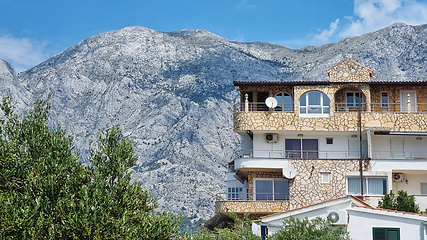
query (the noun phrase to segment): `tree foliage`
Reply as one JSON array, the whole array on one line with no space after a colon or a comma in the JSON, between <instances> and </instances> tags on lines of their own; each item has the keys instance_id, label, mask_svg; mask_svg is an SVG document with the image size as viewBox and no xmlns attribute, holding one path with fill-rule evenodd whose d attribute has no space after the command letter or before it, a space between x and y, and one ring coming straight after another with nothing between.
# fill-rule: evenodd
<instances>
[{"instance_id":1,"label":"tree foliage","mask_svg":"<svg viewBox=\"0 0 427 240\"><path fill-rule=\"evenodd\" d=\"M328 221L318 217L311 220L307 219L308 218L300 219L291 217L284 220L283 227L268 239L271 240L310 240L314 239L329 240L343 240L350 239L349 234L344 226L331 226Z\"/></svg>"},{"instance_id":2,"label":"tree foliage","mask_svg":"<svg viewBox=\"0 0 427 240\"><path fill-rule=\"evenodd\" d=\"M0 107L4 115L0 122L0 235L1 239L169 239L178 233L180 219L168 212L152 213L158 204L146 190L141 188L140 184L131 181L131 168L137 159L134 150L134 142L122 137L120 129L116 127L106 129L96 135L96 141L90 143L89 166L81 163L79 154L72 144L73 138L58 126L52 130L47 124L50 106L49 101L37 100L33 109L25 116L19 116L14 113L14 105L10 97L4 97Z\"/></svg>"},{"instance_id":3,"label":"tree foliage","mask_svg":"<svg viewBox=\"0 0 427 240\"><path fill-rule=\"evenodd\" d=\"M408 197L408 193L407 192L402 190L398 191L398 195L396 196L391 189L389 194L385 194L383 198L378 202L378 207L381 208L395 210L401 211L419 213L420 211L419 206L420 205L416 204L414 196Z\"/></svg>"},{"instance_id":4,"label":"tree foliage","mask_svg":"<svg viewBox=\"0 0 427 240\"><path fill-rule=\"evenodd\" d=\"M246 214L242 219L238 217L238 215L234 213L231 213L230 216L234 221L234 222L229 228L217 229L212 233L205 230L199 231L197 235L189 236L188 234L184 235L183 239L190 240L190 239L195 240L239 240L243 239L248 240L261 240L260 236L253 235L251 227L251 222Z\"/></svg>"}]
</instances>

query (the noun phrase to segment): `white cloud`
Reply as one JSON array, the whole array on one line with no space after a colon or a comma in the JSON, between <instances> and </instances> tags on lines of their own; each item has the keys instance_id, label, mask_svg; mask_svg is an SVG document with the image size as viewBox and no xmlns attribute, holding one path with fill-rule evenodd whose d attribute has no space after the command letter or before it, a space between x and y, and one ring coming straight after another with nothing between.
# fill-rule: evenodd
<instances>
[{"instance_id":1,"label":"white cloud","mask_svg":"<svg viewBox=\"0 0 427 240\"><path fill-rule=\"evenodd\" d=\"M238 2L236 7L238 8L236 9L249 9L256 8L257 6L253 4L250 4L247 0L243 0L239 2Z\"/></svg>"},{"instance_id":2,"label":"white cloud","mask_svg":"<svg viewBox=\"0 0 427 240\"><path fill-rule=\"evenodd\" d=\"M323 30L320 34L315 35L314 39L313 39L315 43L317 43L324 44L329 42L331 37L335 34L338 27L339 19L336 19L335 21L331 23L329 29L327 29Z\"/></svg>"},{"instance_id":3,"label":"white cloud","mask_svg":"<svg viewBox=\"0 0 427 240\"><path fill-rule=\"evenodd\" d=\"M237 37L236 38L231 41L243 42L244 40L244 34L239 31L238 30Z\"/></svg>"},{"instance_id":4,"label":"white cloud","mask_svg":"<svg viewBox=\"0 0 427 240\"><path fill-rule=\"evenodd\" d=\"M386 27L396 22L401 22L412 25L424 24L427 23L427 4L422 3L412 0L354 0L354 17L346 17L350 22L349 26L339 32L339 37L348 37L357 36Z\"/></svg>"},{"instance_id":5,"label":"white cloud","mask_svg":"<svg viewBox=\"0 0 427 240\"><path fill-rule=\"evenodd\" d=\"M17 72L20 72L28 69L40 63L44 60L51 56L46 49L47 44L26 38L15 38L11 35L0 35L0 58L5 60L14 66Z\"/></svg>"}]
</instances>

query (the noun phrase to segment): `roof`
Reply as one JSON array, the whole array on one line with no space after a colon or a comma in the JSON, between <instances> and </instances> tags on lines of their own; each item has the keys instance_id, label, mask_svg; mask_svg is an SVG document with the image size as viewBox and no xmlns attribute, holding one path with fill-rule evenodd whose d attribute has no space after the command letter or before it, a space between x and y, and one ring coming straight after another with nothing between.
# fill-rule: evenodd
<instances>
[{"instance_id":1,"label":"roof","mask_svg":"<svg viewBox=\"0 0 427 240\"><path fill-rule=\"evenodd\" d=\"M424 221L427 219L427 215L419 213L415 213L388 209L378 208L373 207L354 196L350 196L350 199L346 196L344 197L334 198L313 204L293 209L264 216L259 219L264 219L270 217L275 216L286 213L290 213L298 210L305 209L308 211L311 211L308 209L312 208L319 207L315 209L332 206L331 205L321 206L327 203L337 202L337 204L344 202L348 198L355 206L352 208L347 208L348 211L353 211L364 212L376 214L380 213L385 214L391 213L392 214L401 214L396 217L416 218L419 217L426 218ZM343 199L344 201L338 201Z\"/></svg>"},{"instance_id":2,"label":"roof","mask_svg":"<svg viewBox=\"0 0 427 240\"><path fill-rule=\"evenodd\" d=\"M372 210L376 210L380 211L396 213L406 214L419 216L426 217L427 219L427 215L425 214L417 213L402 211L387 209L379 208L369 207L357 206L360 208L364 208Z\"/></svg>"},{"instance_id":3,"label":"roof","mask_svg":"<svg viewBox=\"0 0 427 240\"><path fill-rule=\"evenodd\" d=\"M338 63L327 70L328 75L329 75L329 71L339 65L345 62L350 61L358 65L359 65L369 71L370 78L371 77L375 76L374 75L374 74L373 70L370 69L363 65L358 62L355 61L350 58L346 59Z\"/></svg>"},{"instance_id":4,"label":"roof","mask_svg":"<svg viewBox=\"0 0 427 240\"><path fill-rule=\"evenodd\" d=\"M244 85L249 86L253 86L268 85L272 86L291 85L289 86L298 85L318 85L341 84L359 84L359 82L329 82L329 80L303 80L281 81L250 81L236 80L232 82L236 86L242 86ZM408 80L400 81L394 81L376 80L372 80L369 82L363 82L363 84L374 85L374 86L379 85L427 85L427 80L417 81L406 81Z\"/></svg>"},{"instance_id":5,"label":"roof","mask_svg":"<svg viewBox=\"0 0 427 240\"><path fill-rule=\"evenodd\" d=\"M241 81L235 80L237 81L233 81L233 83L235 86L242 85L257 85L255 86L264 85L271 85L275 86L282 85L318 85L327 84L331 83L327 80L302 80L282 81Z\"/></svg>"}]
</instances>

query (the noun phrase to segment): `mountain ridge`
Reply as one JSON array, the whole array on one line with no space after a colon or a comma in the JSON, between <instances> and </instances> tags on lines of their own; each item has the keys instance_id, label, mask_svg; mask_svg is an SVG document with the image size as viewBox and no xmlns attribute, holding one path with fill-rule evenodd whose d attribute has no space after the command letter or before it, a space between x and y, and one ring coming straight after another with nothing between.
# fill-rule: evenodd
<instances>
[{"instance_id":1,"label":"mountain ridge","mask_svg":"<svg viewBox=\"0 0 427 240\"><path fill-rule=\"evenodd\" d=\"M290 49L280 45L262 42L246 43L234 42L204 30L185 30L170 32L163 32L136 26L99 34L83 40L31 69L17 75L4 61L0 61L0 79L10 91L2 90L2 95L11 94L20 101L20 109L28 108L34 98L45 98L52 92L51 126L59 124L75 137L75 145L87 156L88 140L93 138L93 134L107 125L122 127L124 136L134 137L138 159L133 178L149 190L158 200L161 209L205 219L214 214L215 193L224 192L224 180L227 163L232 160L240 141L233 131L233 99L240 97L234 89L233 80L248 80L255 81L328 80L326 69L349 57L375 71L374 79L389 80L421 80L427 77L423 67L426 63L427 49L427 25L412 26L398 23L383 29L357 37L348 38L318 47L310 46L298 49Z\"/></svg>"}]
</instances>

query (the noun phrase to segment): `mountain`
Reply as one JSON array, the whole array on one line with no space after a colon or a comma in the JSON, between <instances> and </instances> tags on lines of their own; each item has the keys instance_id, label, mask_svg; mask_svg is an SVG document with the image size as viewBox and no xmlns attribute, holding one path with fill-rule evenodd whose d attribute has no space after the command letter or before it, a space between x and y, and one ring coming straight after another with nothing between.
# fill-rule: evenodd
<instances>
[{"instance_id":1,"label":"mountain","mask_svg":"<svg viewBox=\"0 0 427 240\"><path fill-rule=\"evenodd\" d=\"M350 57L375 71L374 79L387 80L424 80L427 76L425 69L427 52L427 25L413 26L397 23L383 29L357 37L344 39L339 42L318 47L309 46L299 49L290 49L283 46L261 42L247 43L233 42L203 30L187 30L172 32L162 32L140 27L128 27L117 31L104 33L86 39L17 76L11 66L3 61L0 62L0 81L11 91L2 93L10 93L22 101L22 107L31 103L34 98L46 98L49 93L53 94L52 100L51 121L52 126L59 124L75 137L75 145L84 150L81 155L87 155L88 141L98 131L106 126L120 126L125 136L133 137L137 144L136 150L139 157L133 178L147 188L158 200L161 209L177 212L182 211L182 215L207 219L214 214L215 194L224 191L224 180L227 163L233 159L233 153L238 147L239 139L233 131L232 116L232 101L239 96L232 85L233 80L328 80L326 70L344 59Z\"/></svg>"}]
</instances>

